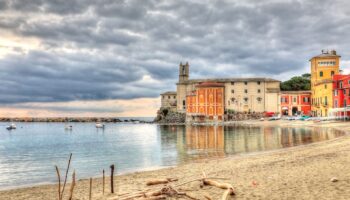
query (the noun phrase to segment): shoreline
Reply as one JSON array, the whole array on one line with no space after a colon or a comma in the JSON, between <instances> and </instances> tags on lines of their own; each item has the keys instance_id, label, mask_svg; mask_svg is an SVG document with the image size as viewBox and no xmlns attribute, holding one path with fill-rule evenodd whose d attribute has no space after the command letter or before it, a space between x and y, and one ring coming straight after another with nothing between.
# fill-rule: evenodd
<instances>
[{"instance_id":1,"label":"shoreline","mask_svg":"<svg viewBox=\"0 0 350 200\"><path fill-rule=\"evenodd\" d=\"M265 163L273 163L277 160L280 160L290 153L295 155L300 154L305 156L307 151L312 151L313 154L321 154L326 152L317 150L325 150L329 154L342 149L325 148L328 146L340 146L350 152L350 147L347 147L350 142L350 134L349 136L350 126L345 122L322 122L318 123L291 121L252 121L235 122L235 124L254 126L270 126L293 127L321 127L338 129L345 132L344 136L325 141L302 145L279 149L275 149L266 151L246 153L219 158L209 158L193 162L182 164L175 166L163 167L160 169L152 169L148 171L143 170L136 172L131 172L115 176L116 184L120 191L127 192L139 190L146 188L145 184L146 180L164 177L169 177L169 172L175 171L175 173L171 173L182 181L188 179L188 177L182 177L180 172L188 170L191 171L183 173L189 176L200 177L200 168L214 169L218 170L217 174L230 166L238 167L238 171L247 172L246 165L252 165L259 168L260 162L256 162L261 160ZM33 186L16 188L8 190L0 190L0 197L3 196L9 199L56 199L56 183L51 184L37 185ZM88 179L77 180L77 193L74 195L80 199L88 199ZM200 196L209 191L210 196L216 198L223 192L219 189L212 188L205 190L196 187L191 196ZM101 181L101 177L95 177L92 181L96 183L96 191L93 190L95 199L107 199L112 195L102 195ZM261 177L261 172L250 171L249 173L239 173L245 176L252 176ZM230 177L234 176L233 185L239 192L240 182L238 185L234 179L243 177L236 177L233 172ZM268 193L262 193L260 197L266 200ZM349 190L346 197L350 197L350 188ZM322 156L320 156L322 163L327 164L322 160ZM280 182L277 186L284 186ZM347 172L350 180L350 171ZM290 159L284 159L287 163ZM240 165L246 166L240 169ZM285 193L290 197L291 193ZM243 164L237 163L236 161L242 162ZM235 196L241 197L239 193ZM210 174L209 170L205 172ZM224 177L221 173L220 177ZM350 158L348 162L350 165ZM249 197L254 198L254 196Z\"/></svg>"}]
</instances>

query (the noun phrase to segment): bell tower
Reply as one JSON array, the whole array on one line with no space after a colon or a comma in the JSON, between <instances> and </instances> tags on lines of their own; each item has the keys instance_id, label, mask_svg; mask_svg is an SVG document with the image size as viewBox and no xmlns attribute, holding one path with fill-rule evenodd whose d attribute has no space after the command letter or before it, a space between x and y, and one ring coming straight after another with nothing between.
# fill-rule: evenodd
<instances>
[{"instance_id":1,"label":"bell tower","mask_svg":"<svg viewBox=\"0 0 350 200\"><path fill-rule=\"evenodd\" d=\"M187 81L189 78L189 65L187 61L186 64L182 64L182 61L179 66L179 83L181 83Z\"/></svg>"}]
</instances>

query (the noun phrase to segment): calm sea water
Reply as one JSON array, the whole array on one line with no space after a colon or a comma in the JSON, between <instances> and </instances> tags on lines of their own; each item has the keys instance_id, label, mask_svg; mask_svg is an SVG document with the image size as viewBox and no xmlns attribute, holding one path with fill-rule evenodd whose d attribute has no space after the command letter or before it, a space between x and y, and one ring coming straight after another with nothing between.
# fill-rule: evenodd
<instances>
[{"instance_id":1,"label":"calm sea water","mask_svg":"<svg viewBox=\"0 0 350 200\"><path fill-rule=\"evenodd\" d=\"M230 155L269 150L311 143L335 138L344 135L340 131L324 128L298 128L223 126L162 126L151 124L129 124L125 123L107 124L105 129L96 129L94 123L71 123L73 130L64 130L65 123L17 123L17 129L10 131L5 129L7 123L0 123L0 190L29 185L56 182L55 165L59 166L63 173L70 153L73 153L72 168L76 170L77 179L101 176L103 168L109 173L109 166L115 163L118 174L122 173L168 166L199 160L205 158L222 157Z\"/></svg>"}]
</instances>

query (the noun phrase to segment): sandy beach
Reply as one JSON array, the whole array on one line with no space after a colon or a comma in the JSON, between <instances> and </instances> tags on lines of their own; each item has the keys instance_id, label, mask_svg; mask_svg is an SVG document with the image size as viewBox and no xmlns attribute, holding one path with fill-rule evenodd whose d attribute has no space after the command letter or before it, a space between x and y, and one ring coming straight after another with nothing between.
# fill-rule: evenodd
<instances>
[{"instance_id":1,"label":"sandy beach","mask_svg":"<svg viewBox=\"0 0 350 200\"><path fill-rule=\"evenodd\" d=\"M175 167L151 171L132 173L115 177L116 194L112 195L109 191L109 178L106 179L106 193L102 195L102 178L93 179L92 199L109 199L119 194L132 193L160 186L146 186L146 181L158 178L175 178L179 180L172 184L177 184L202 177L203 170L208 177L219 177L228 179L218 181L232 184L236 194L232 199L350 199L350 137L348 134L340 138L312 144L271 151L245 155L238 155L220 159L206 160L182 165ZM57 199L57 185L43 185L12 190L0 191L0 199L22 200L40 200ZM250 121L241 123L246 124L273 126L304 126L333 127L347 132L350 131L350 123L340 122L322 122L318 123L298 121ZM197 181L177 187L178 190L186 193L198 199L206 199L205 196L215 199L220 199L224 190L209 186L200 187L201 183ZM89 180L77 180L73 199L89 199ZM65 195L67 195L71 184L67 184ZM171 199L182 199L175 197ZM77 176L79 179L79 171Z\"/></svg>"}]
</instances>

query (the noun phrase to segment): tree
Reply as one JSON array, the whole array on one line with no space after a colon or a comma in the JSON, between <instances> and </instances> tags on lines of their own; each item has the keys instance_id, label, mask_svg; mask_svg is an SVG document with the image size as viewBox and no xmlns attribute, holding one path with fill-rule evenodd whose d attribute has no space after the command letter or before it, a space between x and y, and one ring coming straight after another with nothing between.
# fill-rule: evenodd
<instances>
[{"instance_id":1,"label":"tree","mask_svg":"<svg viewBox=\"0 0 350 200\"><path fill-rule=\"evenodd\" d=\"M311 75L309 74L304 74L301 76L297 76L293 77L289 80L285 81L281 83L281 90L284 91L295 91L306 90L310 90L311 88L310 79Z\"/></svg>"}]
</instances>

